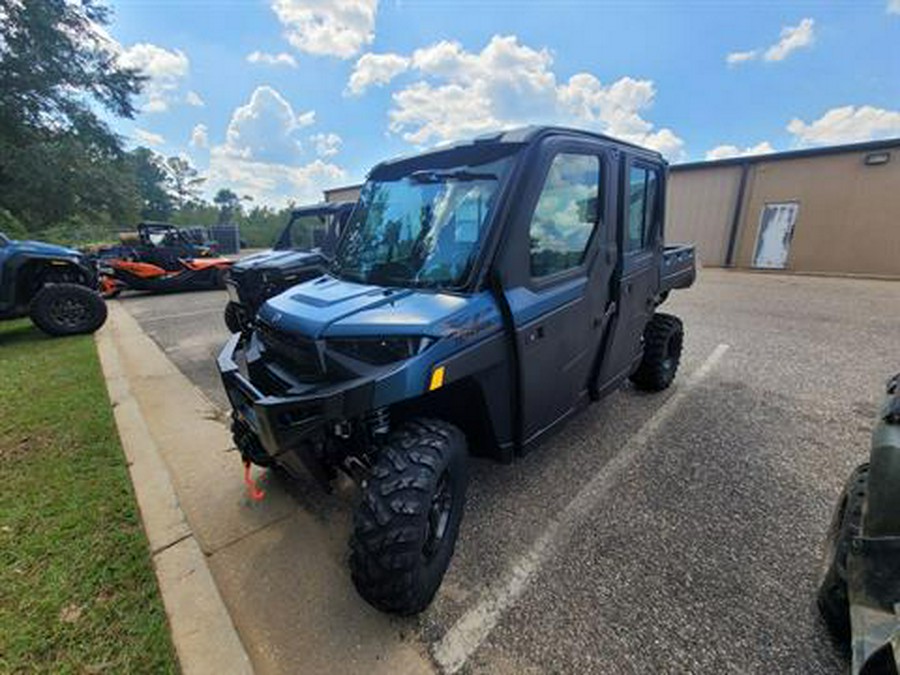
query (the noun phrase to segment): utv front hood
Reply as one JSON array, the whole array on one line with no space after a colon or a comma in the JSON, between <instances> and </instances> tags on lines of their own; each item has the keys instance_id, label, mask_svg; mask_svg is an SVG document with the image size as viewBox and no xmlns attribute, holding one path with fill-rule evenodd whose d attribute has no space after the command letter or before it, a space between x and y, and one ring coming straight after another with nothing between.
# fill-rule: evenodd
<instances>
[{"instance_id":1,"label":"utv front hood","mask_svg":"<svg viewBox=\"0 0 900 675\"><path fill-rule=\"evenodd\" d=\"M317 251L298 251L288 250L282 251L268 250L244 258L235 263L234 268L240 271L259 270L277 270L285 274L322 264L324 260L322 254Z\"/></svg>"},{"instance_id":2,"label":"utv front hood","mask_svg":"<svg viewBox=\"0 0 900 675\"><path fill-rule=\"evenodd\" d=\"M294 287L266 302L258 313L261 320L281 330L314 339L330 336L355 337L394 335L410 336L419 335L441 336L446 330L446 325L451 318L468 307L475 299L433 291L389 288L354 283L327 276L323 276Z\"/></svg>"},{"instance_id":3,"label":"utv front hood","mask_svg":"<svg viewBox=\"0 0 900 675\"><path fill-rule=\"evenodd\" d=\"M82 254L76 250L62 246L39 242L38 241L13 241L11 243L16 253L26 253L44 256L56 256L68 258L76 257L81 258Z\"/></svg>"}]
</instances>

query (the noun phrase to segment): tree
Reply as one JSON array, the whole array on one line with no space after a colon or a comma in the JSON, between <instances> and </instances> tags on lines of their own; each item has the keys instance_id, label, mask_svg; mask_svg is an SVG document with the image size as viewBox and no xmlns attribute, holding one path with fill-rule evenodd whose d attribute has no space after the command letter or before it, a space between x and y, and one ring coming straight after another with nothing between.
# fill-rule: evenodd
<instances>
[{"instance_id":1,"label":"tree","mask_svg":"<svg viewBox=\"0 0 900 675\"><path fill-rule=\"evenodd\" d=\"M165 160L165 166L168 176L168 184L170 193L178 207L182 208L199 200L200 190L206 178L199 175L197 170L186 157L174 156Z\"/></svg>"},{"instance_id":2,"label":"tree","mask_svg":"<svg viewBox=\"0 0 900 675\"><path fill-rule=\"evenodd\" d=\"M102 29L108 20L108 9L94 0L0 0L0 195L0 203L31 232L78 217L106 223L133 215L136 196L133 175L124 159L120 140L98 115L98 109L127 119L134 116L133 97L140 92L144 78L133 70L121 67L117 62L115 45Z\"/></svg>"},{"instance_id":3,"label":"tree","mask_svg":"<svg viewBox=\"0 0 900 675\"><path fill-rule=\"evenodd\" d=\"M0 21L3 27L0 43L0 134L7 142L27 140L40 131L57 133L69 131L114 150L120 149L118 140L93 110L96 105L119 117L132 118L135 112L133 97L138 94L145 79L134 70L121 67L116 60L116 45L101 28L109 21L109 9L94 0L0 0Z\"/></svg>"},{"instance_id":4,"label":"tree","mask_svg":"<svg viewBox=\"0 0 900 675\"><path fill-rule=\"evenodd\" d=\"M242 214L242 201L252 201L252 197L247 195L240 197L230 189L222 188L216 194L213 201L219 208L219 213L218 224L232 224L236 217Z\"/></svg>"},{"instance_id":5,"label":"tree","mask_svg":"<svg viewBox=\"0 0 900 675\"><path fill-rule=\"evenodd\" d=\"M167 191L167 182L169 177L164 158L145 147L138 147L129 154L129 158L135 178L136 186L140 199L140 214L143 219L150 220L169 220L174 210L174 204L171 196Z\"/></svg>"}]
</instances>

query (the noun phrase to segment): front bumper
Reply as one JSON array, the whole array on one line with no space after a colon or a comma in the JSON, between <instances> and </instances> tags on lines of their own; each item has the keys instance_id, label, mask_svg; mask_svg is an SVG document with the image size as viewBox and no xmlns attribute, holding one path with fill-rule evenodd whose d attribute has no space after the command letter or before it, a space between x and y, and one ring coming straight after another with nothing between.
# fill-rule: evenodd
<instances>
[{"instance_id":1,"label":"front bumper","mask_svg":"<svg viewBox=\"0 0 900 675\"><path fill-rule=\"evenodd\" d=\"M309 445L325 438L330 430L342 422L360 417L371 408L374 386L373 379L364 378L334 383L319 383L307 385L304 390L286 395L272 395L257 387L248 376L243 336L236 334L230 338L217 359L217 364L226 393L232 406L236 420L245 425L258 437L266 453L277 462L291 463L285 453L304 453Z\"/></svg>"}]
</instances>

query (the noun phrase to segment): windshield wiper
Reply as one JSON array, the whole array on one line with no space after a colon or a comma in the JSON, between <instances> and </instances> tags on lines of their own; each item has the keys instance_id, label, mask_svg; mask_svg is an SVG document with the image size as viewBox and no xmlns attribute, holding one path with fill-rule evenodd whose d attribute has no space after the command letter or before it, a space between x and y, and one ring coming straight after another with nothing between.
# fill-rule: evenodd
<instances>
[{"instance_id":1,"label":"windshield wiper","mask_svg":"<svg viewBox=\"0 0 900 675\"><path fill-rule=\"evenodd\" d=\"M491 180L497 180L497 175L490 173L480 173L463 170L444 172L429 170L419 170L408 175L409 179L415 182L422 183L438 183L450 181L468 181Z\"/></svg>"}]
</instances>

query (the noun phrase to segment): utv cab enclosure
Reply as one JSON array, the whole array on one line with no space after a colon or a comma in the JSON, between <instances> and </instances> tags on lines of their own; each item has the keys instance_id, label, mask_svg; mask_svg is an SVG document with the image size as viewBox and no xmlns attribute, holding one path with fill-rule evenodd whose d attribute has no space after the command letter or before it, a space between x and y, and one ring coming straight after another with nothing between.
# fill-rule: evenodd
<instances>
[{"instance_id":1,"label":"utv cab enclosure","mask_svg":"<svg viewBox=\"0 0 900 675\"><path fill-rule=\"evenodd\" d=\"M243 258L231 268L227 284L230 299L225 310L225 322L232 334L247 329L260 306L265 300L297 284L321 275L334 253L339 236L354 206L352 202L318 204L294 209L288 223L280 234L273 249Z\"/></svg>"},{"instance_id":2,"label":"utv cab enclosure","mask_svg":"<svg viewBox=\"0 0 900 675\"><path fill-rule=\"evenodd\" d=\"M671 289L691 286L695 275L693 246L664 246L663 230L667 167L660 154L597 134L563 128L529 127L378 164L370 173L327 274L286 291L262 304L253 330L230 338L217 363L233 409L233 435L245 461L297 473L306 470L327 486L340 470L358 482L361 496L354 518L350 562L353 581L363 598L382 610L402 614L421 612L434 597L451 558L464 509L468 454L510 462L579 409L631 378L641 389L662 390L673 381L682 348L682 325L678 318L655 311Z\"/></svg>"},{"instance_id":3,"label":"utv cab enclosure","mask_svg":"<svg viewBox=\"0 0 900 675\"><path fill-rule=\"evenodd\" d=\"M107 306L98 292L98 276L95 264L81 252L60 246L40 242L10 240L0 232L0 320L29 316L37 327L51 335L56 336L95 332L107 319Z\"/></svg>"}]
</instances>

